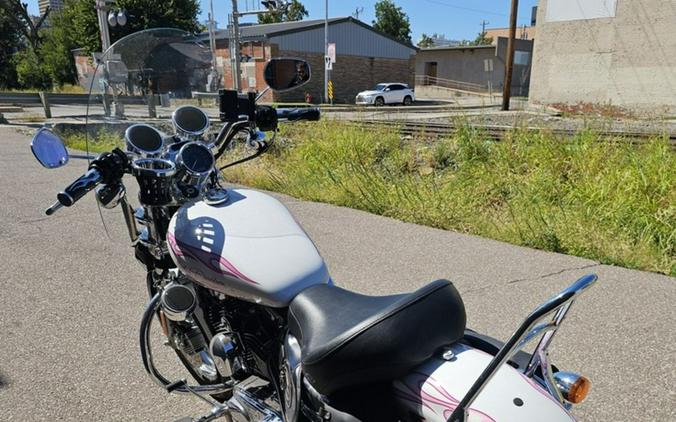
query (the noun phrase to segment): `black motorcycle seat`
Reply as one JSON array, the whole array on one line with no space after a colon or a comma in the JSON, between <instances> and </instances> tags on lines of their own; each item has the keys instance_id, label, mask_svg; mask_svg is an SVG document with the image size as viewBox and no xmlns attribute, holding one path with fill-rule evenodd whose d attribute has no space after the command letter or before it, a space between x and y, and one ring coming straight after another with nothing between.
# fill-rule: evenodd
<instances>
[{"instance_id":1,"label":"black motorcycle seat","mask_svg":"<svg viewBox=\"0 0 676 422\"><path fill-rule=\"evenodd\" d=\"M292 300L289 309L289 331L298 339L302 354L302 366L304 374L317 391L325 395L329 395L346 387L394 379L403 375L432 356L436 352L462 338L465 330L466 318L463 302L458 292L449 280L437 280L412 293L387 296L369 296L356 293L331 285L315 285L303 291Z\"/></svg>"}]
</instances>

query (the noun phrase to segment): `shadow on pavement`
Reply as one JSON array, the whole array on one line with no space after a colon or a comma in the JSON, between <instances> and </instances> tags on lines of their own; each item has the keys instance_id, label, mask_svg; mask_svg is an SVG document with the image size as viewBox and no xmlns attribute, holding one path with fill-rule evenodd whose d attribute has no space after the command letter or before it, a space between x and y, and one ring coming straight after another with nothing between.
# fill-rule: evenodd
<instances>
[{"instance_id":1,"label":"shadow on pavement","mask_svg":"<svg viewBox=\"0 0 676 422\"><path fill-rule=\"evenodd\" d=\"M5 376L1 373L0 374L0 390L2 390L4 388L8 387L9 383Z\"/></svg>"}]
</instances>

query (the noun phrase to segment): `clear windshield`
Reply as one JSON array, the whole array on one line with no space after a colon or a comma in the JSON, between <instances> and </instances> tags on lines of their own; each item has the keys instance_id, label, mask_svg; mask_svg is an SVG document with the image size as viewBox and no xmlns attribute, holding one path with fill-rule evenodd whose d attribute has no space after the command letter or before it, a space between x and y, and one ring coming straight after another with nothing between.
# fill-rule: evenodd
<instances>
[{"instance_id":1,"label":"clear windshield","mask_svg":"<svg viewBox=\"0 0 676 422\"><path fill-rule=\"evenodd\" d=\"M137 32L121 39L111 46L98 60L93 76L88 80L90 91L88 118L91 122L103 119L107 121L117 121L144 120L158 118L164 113L183 103L197 103L198 99L204 97L210 83L215 79L212 74L211 51L194 36L182 30L161 28Z\"/></svg>"},{"instance_id":2,"label":"clear windshield","mask_svg":"<svg viewBox=\"0 0 676 422\"><path fill-rule=\"evenodd\" d=\"M89 94L85 133L81 134L86 139L85 148L92 154L109 151L117 146L124 148L124 131L134 123L149 123L168 137L174 133L171 123L171 114L179 106L188 104L199 106L210 115L212 121L218 117L214 92L218 87L219 77L212 67L212 56L210 50L194 36L182 30L161 28L137 32L121 39L111 46L95 63L95 69L87 79ZM124 233L119 237L116 231L124 228L119 208L114 210L101 210L106 229L115 241L125 239ZM137 184L125 178L129 201L136 203Z\"/></svg>"},{"instance_id":3,"label":"clear windshield","mask_svg":"<svg viewBox=\"0 0 676 422\"><path fill-rule=\"evenodd\" d=\"M383 91L386 87L388 85L384 84L379 84L375 86L374 90L377 91Z\"/></svg>"}]
</instances>

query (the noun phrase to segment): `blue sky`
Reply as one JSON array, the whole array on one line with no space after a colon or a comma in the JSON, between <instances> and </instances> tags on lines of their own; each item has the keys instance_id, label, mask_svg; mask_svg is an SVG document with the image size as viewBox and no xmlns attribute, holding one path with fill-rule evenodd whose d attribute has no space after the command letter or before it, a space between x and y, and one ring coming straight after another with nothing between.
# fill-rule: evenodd
<instances>
[{"instance_id":1,"label":"blue sky","mask_svg":"<svg viewBox=\"0 0 676 422\"><path fill-rule=\"evenodd\" d=\"M413 36L413 41L417 41L422 33L443 33L450 39L472 39L480 32L482 19L488 21L488 27L504 27L508 26L510 0L394 0L409 15ZM374 17L374 8L375 0L329 0L329 17L346 16L353 14L357 8L363 8L363 12L359 14L359 19L370 24ZM227 16L231 9L231 0L213 0L215 18L218 22L220 27L225 27L227 22ZM301 0L310 13L309 19L318 19L324 17L324 0ZM537 0L521 0L519 6L519 24L530 24L531 7L537 4ZM239 6L240 10L255 8L258 4L258 0L239 0ZM200 0L202 12L200 21L206 20L209 7L209 0ZM29 8L37 15L37 0L28 0Z\"/></svg>"}]
</instances>

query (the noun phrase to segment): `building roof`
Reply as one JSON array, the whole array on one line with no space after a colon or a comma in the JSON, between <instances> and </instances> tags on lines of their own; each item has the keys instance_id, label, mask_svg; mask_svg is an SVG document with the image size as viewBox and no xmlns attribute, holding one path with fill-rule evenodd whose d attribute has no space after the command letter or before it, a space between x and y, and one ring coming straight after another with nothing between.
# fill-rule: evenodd
<instances>
[{"instance_id":1,"label":"building roof","mask_svg":"<svg viewBox=\"0 0 676 422\"><path fill-rule=\"evenodd\" d=\"M266 24L255 24L251 25L243 24L240 25L240 32L242 40L266 38L308 30L323 27L325 23L325 19L316 19L314 20L306 20L285 22ZM414 45L399 40L389 35L377 30L371 26L350 16L346 17L337 17L328 19L329 25L346 22L352 22L381 35L397 43L413 49L418 49ZM216 39L230 39L230 33L228 28L216 31ZM204 39L208 39L208 31L198 35Z\"/></svg>"},{"instance_id":2,"label":"building roof","mask_svg":"<svg viewBox=\"0 0 676 422\"><path fill-rule=\"evenodd\" d=\"M421 52L432 51L458 50L479 49L495 49L497 46L489 44L487 45L473 45L451 46L442 46L436 47L420 48L417 50Z\"/></svg>"}]
</instances>

